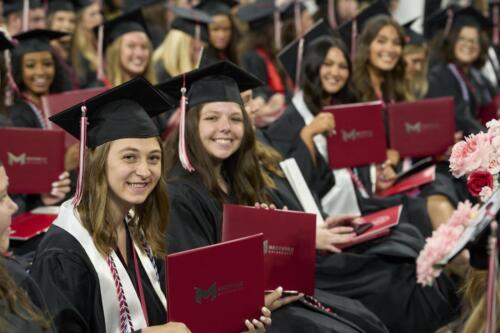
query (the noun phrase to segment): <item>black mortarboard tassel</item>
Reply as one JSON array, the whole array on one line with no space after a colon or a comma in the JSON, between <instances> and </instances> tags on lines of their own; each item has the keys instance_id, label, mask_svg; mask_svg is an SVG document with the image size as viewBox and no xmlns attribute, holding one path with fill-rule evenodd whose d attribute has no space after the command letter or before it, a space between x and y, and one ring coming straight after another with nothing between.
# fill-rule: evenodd
<instances>
[{"instance_id":1,"label":"black mortarboard tassel","mask_svg":"<svg viewBox=\"0 0 500 333\"><path fill-rule=\"evenodd\" d=\"M146 138L159 136L159 130L151 118L172 108L167 99L142 77L138 77L109 90L84 102L80 103L49 118L53 122L80 141L80 167L76 194L73 200L73 205L78 206L83 189L83 176L85 165L85 151L86 147L93 149L105 143L115 140L127 138Z\"/></svg>"},{"instance_id":2,"label":"black mortarboard tassel","mask_svg":"<svg viewBox=\"0 0 500 333\"><path fill-rule=\"evenodd\" d=\"M247 90L263 85L263 82L234 64L228 61L223 61L182 74L167 81L159 84L156 87L179 102L181 110L179 129L179 158L183 168L190 172L195 170L192 166L186 151L185 142L185 125L186 103L189 103L190 108L204 103L224 101L236 103L243 106L243 102L240 93Z\"/></svg>"}]
</instances>

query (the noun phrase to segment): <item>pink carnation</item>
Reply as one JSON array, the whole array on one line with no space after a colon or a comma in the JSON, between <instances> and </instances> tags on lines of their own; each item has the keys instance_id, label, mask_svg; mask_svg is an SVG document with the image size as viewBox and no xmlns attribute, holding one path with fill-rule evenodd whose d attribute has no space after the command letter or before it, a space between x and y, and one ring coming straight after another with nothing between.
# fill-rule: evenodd
<instances>
[{"instance_id":1,"label":"pink carnation","mask_svg":"<svg viewBox=\"0 0 500 333\"><path fill-rule=\"evenodd\" d=\"M478 205L473 206L470 202L466 201L465 203L460 203L446 224L440 225L432 234L432 236L426 239L426 243L419 255L416 262L417 266L417 282L423 285L432 285L434 279L440 275L442 268L436 267L436 263L440 261L445 255L449 253L463 233L463 232L477 213L478 209Z\"/></svg>"},{"instance_id":2,"label":"pink carnation","mask_svg":"<svg viewBox=\"0 0 500 333\"><path fill-rule=\"evenodd\" d=\"M500 121L496 119L492 119L486 123L486 127L488 128L488 133L493 136L497 136L500 135Z\"/></svg>"},{"instance_id":3,"label":"pink carnation","mask_svg":"<svg viewBox=\"0 0 500 333\"><path fill-rule=\"evenodd\" d=\"M477 170L489 170L491 161L495 156L493 148L490 141L490 136L486 133L480 133L466 137L464 141L459 142L454 145L450 159L450 169L455 177L459 177Z\"/></svg>"}]
</instances>

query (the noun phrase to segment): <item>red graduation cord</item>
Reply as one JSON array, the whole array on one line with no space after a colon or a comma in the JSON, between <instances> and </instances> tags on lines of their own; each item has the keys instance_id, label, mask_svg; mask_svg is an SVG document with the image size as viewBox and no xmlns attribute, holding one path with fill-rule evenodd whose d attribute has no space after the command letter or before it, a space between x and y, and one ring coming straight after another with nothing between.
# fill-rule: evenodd
<instances>
[{"instance_id":1,"label":"red graduation cord","mask_svg":"<svg viewBox=\"0 0 500 333\"><path fill-rule=\"evenodd\" d=\"M328 0L328 18L330 26L332 29L336 29L337 28L337 24L335 14L335 5L334 0Z\"/></svg>"},{"instance_id":2,"label":"red graduation cord","mask_svg":"<svg viewBox=\"0 0 500 333\"><path fill-rule=\"evenodd\" d=\"M179 135L179 143L178 147L179 155L179 159L183 168L189 172L194 172L195 170L190 161L187 152L186 148L185 135L185 129L186 107L187 102L186 91L186 77L183 73L183 86L181 89L181 95L182 93L180 104L180 112Z\"/></svg>"},{"instance_id":3,"label":"red graduation cord","mask_svg":"<svg viewBox=\"0 0 500 333\"><path fill-rule=\"evenodd\" d=\"M79 171L78 175L76 191L72 201L73 206L77 207L79 205L82 198L83 190L83 177L85 169L85 155L86 151L87 131L88 120L87 115L87 109L85 103L81 107L82 112L80 122L80 140L79 163Z\"/></svg>"}]
</instances>

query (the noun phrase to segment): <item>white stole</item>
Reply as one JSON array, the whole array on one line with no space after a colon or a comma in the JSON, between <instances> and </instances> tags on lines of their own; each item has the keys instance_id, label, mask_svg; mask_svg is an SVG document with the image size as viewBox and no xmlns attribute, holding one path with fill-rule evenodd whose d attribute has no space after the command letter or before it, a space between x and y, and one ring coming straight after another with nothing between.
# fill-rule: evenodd
<instances>
[{"instance_id":1,"label":"white stole","mask_svg":"<svg viewBox=\"0 0 500 333\"><path fill-rule=\"evenodd\" d=\"M341 214L351 214L362 215L358 205L357 198L350 174L346 168L338 169L332 170L335 178L335 185L321 199L321 204L323 209L329 216ZM303 91L298 91L292 99L292 102L307 126L313 121L314 116L308 108L303 99ZM319 134L313 138L316 147L318 151L326 161L328 161L327 144L326 136Z\"/></svg>"},{"instance_id":2,"label":"white stole","mask_svg":"<svg viewBox=\"0 0 500 333\"><path fill-rule=\"evenodd\" d=\"M95 246L91 236L81 223L78 212L74 208L70 201L66 201L61 206L60 212L54 224L68 232L81 244L90 260L96 272L98 277L106 329L107 333L120 333L120 308L114 280L109 267L104 256L99 252ZM121 261L114 250L111 254L113 259L121 281L129 309L134 330L145 328L147 326L139 298L127 272ZM166 300L156 276L156 271L148 256L140 250L134 242L134 247L142 265L154 289L166 310Z\"/></svg>"}]
</instances>

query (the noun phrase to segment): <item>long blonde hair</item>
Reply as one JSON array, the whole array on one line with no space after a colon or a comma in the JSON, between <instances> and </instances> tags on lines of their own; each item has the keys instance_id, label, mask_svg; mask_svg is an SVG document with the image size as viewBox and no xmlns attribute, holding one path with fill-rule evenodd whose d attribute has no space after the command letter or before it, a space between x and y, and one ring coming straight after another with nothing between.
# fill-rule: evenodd
<instances>
[{"instance_id":1,"label":"long blonde hair","mask_svg":"<svg viewBox=\"0 0 500 333\"><path fill-rule=\"evenodd\" d=\"M80 10L77 14L76 24L72 42L71 56L72 64L76 70L80 78L85 79L85 69L82 63L82 58L88 61L90 70L96 71L97 67L97 41L94 34L83 26L82 19L84 10Z\"/></svg>"},{"instance_id":2,"label":"long blonde hair","mask_svg":"<svg viewBox=\"0 0 500 333\"><path fill-rule=\"evenodd\" d=\"M419 98L423 98L426 96L428 89L428 82L427 78L428 68L428 48L426 44L415 45L411 44L405 46L403 50L403 60L406 55L423 52L425 55L425 59L422 70L420 73L411 80L406 79L405 82L408 91L411 91L415 97Z\"/></svg>"},{"instance_id":3,"label":"long blonde hair","mask_svg":"<svg viewBox=\"0 0 500 333\"><path fill-rule=\"evenodd\" d=\"M115 87L129 80L128 79L122 67L120 60L121 47L123 39L123 35L118 38L112 42L106 50L105 54L106 66L106 75L112 86ZM150 41L148 41L148 47L150 54L148 61L148 63L142 76L146 79L152 84L156 84L156 77L153 66L152 61L152 51L153 53L152 45Z\"/></svg>"},{"instance_id":4,"label":"long blonde hair","mask_svg":"<svg viewBox=\"0 0 500 333\"><path fill-rule=\"evenodd\" d=\"M193 39L191 36L179 30L171 29L167 34L163 42L155 51L153 55L153 60L154 64L160 63L162 66L168 73L172 77L195 69L196 64L193 63L191 57L192 53L191 51Z\"/></svg>"},{"instance_id":5,"label":"long blonde hair","mask_svg":"<svg viewBox=\"0 0 500 333\"><path fill-rule=\"evenodd\" d=\"M107 255L117 247L117 236L115 230L110 224L111 216L109 195L110 191L106 174L106 162L112 142L108 142L88 151L84 176L84 186L82 199L78 208L82 224L90 234L98 251L103 255ZM143 204L137 205L133 208L135 214L132 221L128 224L133 238L137 244L142 244L141 231L156 256L164 256L166 249L166 232L169 208L166 187L166 181L162 170L160 180ZM165 155L162 151L162 165L165 165ZM158 136L157 140L161 148L162 142Z\"/></svg>"}]
</instances>

